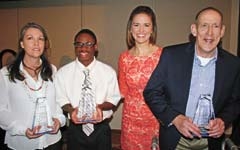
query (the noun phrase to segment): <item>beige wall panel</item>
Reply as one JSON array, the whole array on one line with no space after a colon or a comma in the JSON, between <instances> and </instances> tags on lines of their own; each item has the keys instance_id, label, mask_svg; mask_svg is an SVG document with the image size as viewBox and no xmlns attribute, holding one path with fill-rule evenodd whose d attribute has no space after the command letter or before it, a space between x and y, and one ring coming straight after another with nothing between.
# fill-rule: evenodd
<instances>
[{"instance_id":1,"label":"beige wall panel","mask_svg":"<svg viewBox=\"0 0 240 150\"><path fill-rule=\"evenodd\" d=\"M221 10L223 12L224 18L224 23L226 24L227 28L224 39L223 40L223 44L224 48L229 48L229 44L231 25L230 27L231 11L231 1L229 0L210 0L212 1L206 0L197 1L189 0L180 0L182 1L176 0L167 1L163 0L156 0L155 6L157 14L158 14L158 26L159 32L158 41L160 44L164 46L188 41L188 36L190 33L190 26L194 21L196 13L203 8L208 6L212 6L217 8Z\"/></svg>"},{"instance_id":2,"label":"beige wall panel","mask_svg":"<svg viewBox=\"0 0 240 150\"><path fill-rule=\"evenodd\" d=\"M15 50L17 50L18 45L17 44L18 36L17 19L17 9L0 9L0 19L1 23L0 28L0 50L8 48Z\"/></svg>"},{"instance_id":3,"label":"beige wall panel","mask_svg":"<svg viewBox=\"0 0 240 150\"><path fill-rule=\"evenodd\" d=\"M229 38L230 44L230 48L229 46L230 52L232 52L233 54L237 54L238 42L238 36L239 36L240 39L240 35L238 35L238 29L239 17L238 18L239 14L239 6L240 8L239 0L232 0L231 18L231 21L230 26L231 24L230 30L231 28L230 33L230 40ZM228 28L227 30L229 30Z\"/></svg>"}]
</instances>

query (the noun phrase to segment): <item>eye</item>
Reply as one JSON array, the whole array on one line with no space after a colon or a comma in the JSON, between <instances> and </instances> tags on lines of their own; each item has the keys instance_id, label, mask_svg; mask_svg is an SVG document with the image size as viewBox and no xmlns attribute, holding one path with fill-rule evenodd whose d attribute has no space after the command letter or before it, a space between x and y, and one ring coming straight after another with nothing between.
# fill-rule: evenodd
<instances>
[{"instance_id":1,"label":"eye","mask_svg":"<svg viewBox=\"0 0 240 150\"><path fill-rule=\"evenodd\" d=\"M40 42L41 41L45 41L45 38L43 37L39 37Z\"/></svg>"},{"instance_id":2,"label":"eye","mask_svg":"<svg viewBox=\"0 0 240 150\"><path fill-rule=\"evenodd\" d=\"M84 44L88 47L92 47L94 44L95 43L88 42Z\"/></svg>"},{"instance_id":3,"label":"eye","mask_svg":"<svg viewBox=\"0 0 240 150\"><path fill-rule=\"evenodd\" d=\"M132 26L137 27L140 25L137 23L133 23Z\"/></svg>"},{"instance_id":4,"label":"eye","mask_svg":"<svg viewBox=\"0 0 240 150\"><path fill-rule=\"evenodd\" d=\"M79 46L80 48L84 46L84 43L80 42L76 42L75 41L74 46L78 48Z\"/></svg>"},{"instance_id":5,"label":"eye","mask_svg":"<svg viewBox=\"0 0 240 150\"><path fill-rule=\"evenodd\" d=\"M146 23L145 25L144 23L145 27L150 27L152 25L150 23Z\"/></svg>"},{"instance_id":6,"label":"eye","mask_svg":"<svg viewBox=\"0 0 240 150\"><path fill-rule=\"evenodd\" d=\"M205 24L200 25L203 27L207 27L209 25Z\"/></svg>"},{"instance_id":7,"label":"eye","mask_svg":"<svg viewBox=\"0 0 240 150\"><path fill-rule=\"evenodd\" d=\"M31 36L27 36L26 39L29 40L33 39L33 37Z\"/></svg>"},{"instance_id":8,"label":"eye","mask_svg":"<svg viewBox=\"0 0 240 150\"><path fill-rule=\"evenodd\" d=\"M217 24L214 24L213 27L215 28L219 28L221 26Z\"/></svg>"}]
</instances>

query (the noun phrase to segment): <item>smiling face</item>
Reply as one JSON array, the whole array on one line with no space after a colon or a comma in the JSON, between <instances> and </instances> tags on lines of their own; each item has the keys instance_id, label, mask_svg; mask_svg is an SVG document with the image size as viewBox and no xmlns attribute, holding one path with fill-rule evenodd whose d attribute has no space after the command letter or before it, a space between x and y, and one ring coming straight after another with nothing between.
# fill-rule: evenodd
<instances>
[{"instance_id":1,"label":"smiling face","mask_svg":"<svg viewBox=\"0 0 240 150\"><path fill-rule=\"evenodd\" d=\"M191 25L191 30L192 34L196 37L196 41L197 53L198 55L206 58L209 57L213 57L215 53L215 50L217 46L224 34L225 30L225 26L223 25L222 24L222 18L220 14L216 11L210 9L204 11L198 16L197 23Z\"/></svg>"},{"instance_id":2,"label":"smiling face","mask_svg":"<svg viewBox=\"0 0 240 150\"><path fill-rule=\"evenodd\" d=\"M94 42L96 42L92 36L90 34L86 33L81 33L76 37L75 44L75 53L78 59L84 66L88 66L94 59L94 56L97 49L97 44Z\"/></svg>"},{"instance_id":3,"label":"smiling face","mask_svg":"<svg viewBox=\"0 0 240 150\"><path fill-rule=\"evenodd\" d=\"M39 29L35 28L28 28L25 33L23 37L23 39L20 43L22 49L23 48L25 50L25 54L24 58L26 59L31 58L35 58L39 59L42 54L43 54L45 43L45 39L42 32Z\"/></svg>"},{"instance_id":4,"label":"smiling face","mask_svg":"<svg viewBox=\"0 0 240 150\"><path fill-rule=\"evenodd\" d=\"M131 27L131 31L132 35L135 40L136 43L138 44L149 43L150 37L153 31L153 27L151 17L144 13L140 13L140 14L135 15L133 19Z\"/></svg>"}]
</instances>

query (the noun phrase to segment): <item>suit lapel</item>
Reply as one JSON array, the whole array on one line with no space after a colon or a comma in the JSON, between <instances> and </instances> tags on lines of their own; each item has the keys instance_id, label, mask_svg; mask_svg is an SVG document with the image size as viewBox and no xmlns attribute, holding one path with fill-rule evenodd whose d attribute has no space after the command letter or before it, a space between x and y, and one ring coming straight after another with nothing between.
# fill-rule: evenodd
<instances>
[{"instance_id":1,"label":"suit lapel","mask_svg":"<svg viewBox=\"0 0 240 150\"><path fill-rule=\"evenodd\" d=\"M221 52L221 50L218 50L218 57L216 63L215 79L214 91L213 98L213 105L215 106L217 100L221 92L221 85L222 87L224 80L223 82L224 73L223 69L224 63L223 64L224 57Z\"/></svg>"},{"instance_id":2,"label":"suit lapel","mask_svg":"<svg viewBox=\"0 0 240 150\"><path fill-rule=\"evenodd\" d=\"M182 86L183 93L183 97L184 95L183 99L185 104L187 104L189 93L191 81L192 74L192 70L194 57L194 53L195 49L194 46L195 44L194 43L190 43L187 47L185 51L185 52L184 56L185 55L182 59L184 59L184 66L182 72L183 70L183 88ZM186 111L186 108L185 109Z\"/></svg>"}]
</instances>

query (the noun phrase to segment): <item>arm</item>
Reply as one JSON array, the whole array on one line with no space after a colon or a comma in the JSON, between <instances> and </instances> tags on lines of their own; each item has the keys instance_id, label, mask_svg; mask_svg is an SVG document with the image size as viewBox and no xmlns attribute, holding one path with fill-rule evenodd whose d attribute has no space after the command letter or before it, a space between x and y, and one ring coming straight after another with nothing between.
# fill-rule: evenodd
<instances>
[{"instance_id":1,"label":"arm","mask_svg":"<svg viewBox=\"0 0 240 150\"><path fill-rule=\"evenodd\" d=\"M112 103L108 102L103 102L105 103L99 104L96 106L96 112L93 117L94 121L95 120L97 121L93 123L98 123L102 121L103 119L103 111L111 110L115 107Z\"/></svg>"},{"instance_id":2,"label":"arm","mask_svg":"<svg viewBox=\"0 0 240 150\"><path fill-rule=\"evenodd\" d=\"M168 69L174 69L168 67L173 67L174 63L170 65L171 61L170 55L166 51L168 50L163 50L160 61L159 62L152 74L143 92L144 98L149 107L155 116L160 122L163 126L168 127L168 126L178 114L179 115L181 114L175 111L174 110L170 104L170 96L167 94L169 93L168 89L169 83L171 79L168 79Z\"/></svg>"},{"instance_id":3,"label":"arm","mask_svg":"<svg viewBox=\"0 0 240 150\"><path fill-rule=\"evenodd\" d=\"M52 107L56 108L51 110L54 111L53 114L53 129L52 133L57 133L60 127L63 127L66 123L66 119L63 113L63 109L62 111L60 104L59 106L59 102L58 104L55 98L54 100L53 105ZM53 75L52 75L54 80L55 76L55 75L57 71L57 68L53 65L52 64Z\"/></svg>"},{"instance_id":4,"label":"arm","mask_svg":"<svg viewBox=\"0 0 240 150\"><path fill-rule=\"evenodd\" d=\"M123 61L124 59L124 54L126 53L122 53L119 58L118 63L118 79L119 87L122 99L123 98L124 98L127 93L128 89L126 82L126 69L125 65Z\"/></svg>"},{"instance_id":5,"label":"arm","mask_svg":"<svg viewBox=\"0 0 240 150\"><path fill-rule=\"evenodd\" d=\"M77 116L78 111L77 108L73 108L73 106L69 103L67 104L66 104L63 106L62 107L63 110L69 114L71 120L76 124L80 124L82 122L80 122L78 117Z\"/></svg>"},{"instance_id":6,"label":"arm","mask_svg":"<svg viewBox=\"0 0 240 150\"><path fill-rule=\"evenodd\" d=\"M99 122L105 119L106 118L111 117L108 115L111 115L113 110L120 100L121 97L120 96L119 88L117 78L115 71L111 69L110 71L109 69L108 76L109 76L106 84L104 84L108 86L104 89L106 90L104 95L102 103L97 104L97 115L93 116L95 117L98 116L96 120L100 120L97 122ZM105 114L107 115L104 115Z\"/></svg>"},{"instance_id":7,"label":"arm","mask_svg":"<svg viewBox=\"0 0 240 150\"><path fill-rule=\"evenodd\" d=\"M239 61L235 62L232 62L236 68L228 67L234 70L231 75L226 75L230 78L228 80L230 84L231 86L232 87L225 86L227 85L222 85L222 88L227 88L223 90L221 90L225 92L219 96L218 102L215 106L216 119L210 121L209 126L209 135L212 137L216 138L220 137L229 126L234 119L238 116L239 116L240 100L240 65ZM219 65L217 69L217 70L221 69ZM227 82L223 84L227 84L228 82ZM224 103L222 102L219 101L224 101Z\"/></svg>"},{"instance_id":8,"label":"arm","mask_svg":"<svg viewBox=\"0 0 240 150\"><path fill-rule=\"evenodd\" d=\"M25 135L25 131L27 128L27 126L23 125L22 121L20 120L19 119L11 109L10 102L9 89L10 91L8 84L10 84L9 78L5 76L9 73L8 72L6 68L3 68L0 72L0 111L0 125L3 129L8 131L11 135ZM18 94L18 90L14 93ZM19 105L21 105L20 103Z\"/></svg>"},{"instance_id":9,"label":"arm","mask_svg":"<svg viewBox=\"0 0 240 150\"><path fill-rule=\"evenodd\" d=\"M54 83L56 91L56 99L57 103L62 109L64 111L68 113L71 120L75 123L79 124L79 122L77 118L77 109L73 107L67 95L66 86L63 79L64 79L63 72L62 73L60 69L56 74L54 79Z\"/></svg>"}]
</instances>

